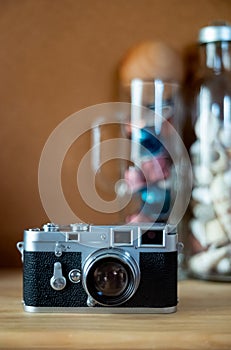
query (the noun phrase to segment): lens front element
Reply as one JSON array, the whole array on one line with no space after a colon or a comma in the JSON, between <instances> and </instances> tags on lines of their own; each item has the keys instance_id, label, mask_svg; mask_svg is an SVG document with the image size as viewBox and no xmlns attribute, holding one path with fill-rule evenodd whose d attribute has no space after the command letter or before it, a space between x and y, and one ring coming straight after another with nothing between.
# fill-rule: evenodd
<instances>
[{"instance_id":1,"label":"lens front element","mask_svg":"<svg viewBox=\"0 0 231 350\"><path fill-rule=\"evenodd\" d=\"M128 284L128 274L126 270L123 265L115 261L115 262L111 261L111 262L106 261L97 267L94 272L94 277L95 285L99 295L112 296L117 296L124 292Z\"/></svg>"}]
</instances>

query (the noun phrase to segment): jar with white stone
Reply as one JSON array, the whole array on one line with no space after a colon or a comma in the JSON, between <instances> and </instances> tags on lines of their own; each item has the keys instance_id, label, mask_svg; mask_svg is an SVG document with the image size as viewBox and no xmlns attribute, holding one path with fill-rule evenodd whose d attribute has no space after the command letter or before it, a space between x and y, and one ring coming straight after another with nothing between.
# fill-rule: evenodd
<instances>
[{"instance_id":1,"label":"jar with white stone","mask_svg":"<svg viewBox=\"0 0 231 350\"><path fill-rule=\"evenodd\" d=\"M201 54L201 71L195 86L195 93L193 93L192 124L195 139L190 148L190 153L193 167L194 181L191 204L192 212L192 218L190 222L190 232L188 266L190 274L201 279L231 281L231 26L225 23L217 23L201 29L199 33L199 42Z\"/></svg>"}]
</instances>

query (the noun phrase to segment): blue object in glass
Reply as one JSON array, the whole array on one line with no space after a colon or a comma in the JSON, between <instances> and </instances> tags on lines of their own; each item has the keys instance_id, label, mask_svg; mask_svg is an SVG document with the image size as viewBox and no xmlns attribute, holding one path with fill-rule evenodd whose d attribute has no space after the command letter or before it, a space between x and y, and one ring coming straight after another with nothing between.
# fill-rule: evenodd
<instances>
[{"instance_id":1,"label":"blue object in glass","mask_svg":"<svg viewBox=\"0 0 231 350\"><path fill-rule=\"evenodd\" d=\"M149 216L152 215L166 214L170 210L170 206L171 198L170 189L163 189L155 185L153 185L146 188L142 188L144 189L140 190L141 194L141 198L144 203L144 205L142 211L144 214Z\"/></svg>"},{"instance_id":2,"label":"blue object in glass","mask_svg":"<svg viewBox=\"0 0 231 350\"><path fill-rule=\"evenodd\" d=\"M139 141L142 146L146 149L153 154L155 154L159 153L164 149L163 145L159 139L154 135L154 128L152 127L146 127L142 129L141 128L139 137L140 137Z\"/></svg>"},{"instance_id":3,"label":"blue object in glass","mask_svg":"<svg viewBox=\"0 0 231 350\"><path fill-rule=\"evenodd\" d=\"M174 105L174 103L172 99L166 99L166 100L162 102L162 109L168 108L171 107L171 109ZM152 110L155 111L155 104L150 104L146 106L147 108Z\"/></svg>"}]
</instances>

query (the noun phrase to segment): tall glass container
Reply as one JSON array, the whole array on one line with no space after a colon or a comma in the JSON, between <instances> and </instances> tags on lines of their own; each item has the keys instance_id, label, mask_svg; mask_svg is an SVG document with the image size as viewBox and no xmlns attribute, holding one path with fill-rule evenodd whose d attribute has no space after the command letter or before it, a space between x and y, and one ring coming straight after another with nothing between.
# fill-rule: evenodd
<instances>
[{"instance_id":1,"label":"tall glass container","mask_svg":"<svg viewBox=\"0 0 231 350\"><path fill-rule=\"evenodd\" d=\"M190 274L203 279L222 280L231 281L231 26L225 24L203 27L199 33L199 42L201 54L201 70L195 85L195 90L193 94L192 117L192 126L195 139L190 148L190 152L193 168L194 182L191 207L192 211L192 218L190 222L190 237L188 266Z\"/></svg>"},{"instance_id":2,"label":"tall glass container","mask_svg":"<svg viewBox=\"0 0 231 350\"><path fill-rule=\"evenodd\" d=\"M184 177L186 173L184 169L190 170L189 160L179 133L180 125L179 114L179 85L158 79L149 80L133 79L127 89L127 94L128 100L131 104L130 116L126 130L126 134L130 141L130 155L128 164L125 174L126 186L122 188L131 194L131 199L130 204L121 212L124 216L123 220L127 223L132 222L167 222L178 224L182 217L188 204L191 192L190 184Z\"/></svg>"}]
</instances>

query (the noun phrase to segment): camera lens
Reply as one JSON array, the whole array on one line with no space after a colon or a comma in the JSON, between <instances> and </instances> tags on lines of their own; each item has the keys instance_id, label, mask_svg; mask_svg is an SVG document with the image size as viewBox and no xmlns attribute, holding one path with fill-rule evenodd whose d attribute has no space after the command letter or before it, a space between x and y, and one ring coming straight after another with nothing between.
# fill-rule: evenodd
<instances>
[{"instance_id":1,"label":"camera lens","mask_svg":"<svg viewBox=\"0 0 231 350\"><path fill-rule=\"evenodd\" d=\"M100 295L111 296L117 296L121 294L125 289L127 287L128 281L128 274L125 268L120 263L116 262L108 262L106 261L96 268L94 272L94 279L95 285L97 290Z\"/></svg>"},{"instance_id":2,"label":"camera lens","mask_svg":"<svg viewBox=\"0 0 231 350\"><path fill-rule=\"evenodd\" d=\"M140 272L138 264L129 254L122 250L118 249L102 249L92 254L89 258L88 258L83 266L83 285L88 295L97 303L104 306L115 306L126 302L136 291L138 287L140 279Z\"/></svg>"}]
</instances>

